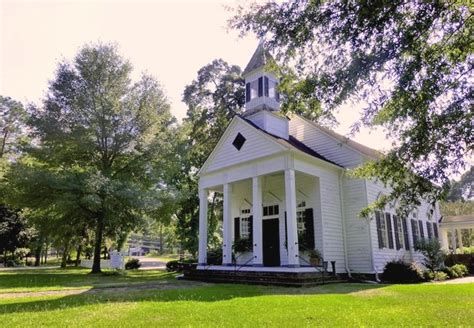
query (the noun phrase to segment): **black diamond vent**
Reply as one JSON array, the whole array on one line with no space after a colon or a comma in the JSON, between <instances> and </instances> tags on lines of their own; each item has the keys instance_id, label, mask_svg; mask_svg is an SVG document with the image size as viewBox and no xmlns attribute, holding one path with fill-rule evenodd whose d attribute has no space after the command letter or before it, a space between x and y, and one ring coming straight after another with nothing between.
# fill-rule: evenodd
<instances>
[{"instance_id":1,"label":"black diamond vent","mask_svg":"<svg viewBox=\"0 0 474 328\"><path fill-rule=\"evenodd\" d=\"M240 150L244 144L246 140L245 136L244 138L240 133L238 133L233 142L233 146L238 150Z\"/></svg>"}]
</instances>

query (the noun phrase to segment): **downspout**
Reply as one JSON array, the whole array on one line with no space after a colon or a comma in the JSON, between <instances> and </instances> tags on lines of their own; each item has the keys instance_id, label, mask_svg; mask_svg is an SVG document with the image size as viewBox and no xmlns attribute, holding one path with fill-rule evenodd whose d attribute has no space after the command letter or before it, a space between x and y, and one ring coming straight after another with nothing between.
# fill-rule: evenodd
<instances>
[{"instance_id":1,"label":"downspout","mask_svg":"<svg viewBox=\"0 0 474 328\"><path fill-rule=\"evenodd\" d=\"M343 198L342 181L344 171L341 170L340 174L339 175L339 188L340 204L341 216L342 220L343 240L344 258L345 264L345 268L349 278L352 278L348 263L347 247L346 238L346 225L345 212L343 204L344 202Z\"/></svg>"},{"instance_id":2,"label":"downspout","mask_svg":"<svg viewBox=\"0 0 474 328\"><path fill-rule=\"evenodd\" d=\"M371 263L372 269L375 274L375 280L378 282L380 282L379 276L374 264L374 255L373 253L374 251L372 243L372 235L370 227L370 220L368 224L369 239L370 255L371 259ZM366 198L366 203L368 207L368 201L367 181L368 180L364 179L365 194Z\"/></svg>"}]
</instances>

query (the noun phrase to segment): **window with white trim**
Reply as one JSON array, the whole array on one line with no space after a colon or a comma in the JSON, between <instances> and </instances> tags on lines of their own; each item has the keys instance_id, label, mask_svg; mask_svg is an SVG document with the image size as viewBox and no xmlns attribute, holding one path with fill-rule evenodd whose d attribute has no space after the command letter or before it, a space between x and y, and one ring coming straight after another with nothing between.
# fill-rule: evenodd
<instances>
[{"instance_id":1,"label":"window with white trim","mask_svg":"<svg viewBox=\"0 0 474 328\"><path fill-rule=\"evenodd\" d=\"M388 239L386 222L384 213L382 212L376 211L375 216L376 214L376 220L377 232L378 238L379 248L384 248L388 247Z\"/></svg>"},{"instance_id":2,"label":"window with white trim","mask_svg":"<svg viewBox=\"0 0 474 328\"><path fill-rule=\"evenodd\" d=\"M278 216L279 214L279 206L277 205L271 205L267 206L264 206L263 209L263 215L264 217L273 216Z\"/></svg>"},{"instance_id":3,"label":"window with white trim","mask_svg":"<svg viewBox=\"0 0 474 328\"><path fill-rule=\"evenodd\" d=\"M306 207L306 203L304 200L297 205L296 219L297 217L297 228L298 234L302 233L306 230L305 221L305 217L304 215Z\"/></svg>"},{"instance_id":4,"label":"window with white trim","mask_svg":"<svg viewBox=\"0 0 474 328\"><path fill-rule=\"evenodd\" d=\"M251 210L249 209L243 209L241 210L240 229L240 237L243 239L248 238L250 235L250 226L249 219L251 212Z\"/></svg>"},{"instance_id":5,"label":"window with white trim","mask_svg":"<svg viewBox=\"0 0 474 328\"><path fill-rule=\"evenodd\" d=\"M393 216L394 220L396 220L396 226L397 232L396 236L397 240L396 239L397 245L397 249L401 249L405 248L404 235L405 234L403 225L402 218L397 216Z\"/></svg>"}]
</instances>

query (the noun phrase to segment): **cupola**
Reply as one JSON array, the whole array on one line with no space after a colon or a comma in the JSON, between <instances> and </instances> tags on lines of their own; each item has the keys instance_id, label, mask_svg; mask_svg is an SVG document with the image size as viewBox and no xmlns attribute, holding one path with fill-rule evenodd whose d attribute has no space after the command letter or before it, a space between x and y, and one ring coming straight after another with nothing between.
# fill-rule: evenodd
<instances>
[{"instance_id":1,"label":"cupola","mask_svg":"<svg viewBox=\"0 0 474 328\"><path fill-rule=\"evenodd\" d=\"M288 139L288 119L279 113L280 104L279 103L279 95L277 90L278 80L276 76L268 70L266 65L273 59L270 53L264 47L262 41L257 48L243 72L243 76L245 80L246 91L245 94L245 105L244 116L260 128L268 132L281 138Z\"/></svg>"}]
</instances>

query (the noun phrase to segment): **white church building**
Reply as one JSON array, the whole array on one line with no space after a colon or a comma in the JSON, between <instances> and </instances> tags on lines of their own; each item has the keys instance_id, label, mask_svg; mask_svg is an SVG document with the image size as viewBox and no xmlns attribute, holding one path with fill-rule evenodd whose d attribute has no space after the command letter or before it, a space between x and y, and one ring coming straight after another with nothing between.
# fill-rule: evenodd
<instances>
[{"instance_id":1,"label":"white church building","mask_svg":"<svg viewBox=\"0 0 474 328\"><path fill-rule=\"evenodd\" d=\"M414 242L419 238L437 238L440 213L437 206L430 215L430 204L424 203L407 218L397 217L394 208L387 208L370 219L359 218L360 211L388 191L384 186L374 181L351 178L347 171L380 156L379 152L349 139L298 115L283 115L279 110L279 98L276 87L278 79L265 68L269 55L260 44L244 71L246 86L246 100L244 113L233 118L216 146L199 172L199 194L200 202L198 271L233 270L238 266L239 270L261 272L310 272L315 269L310 266L307 253L311 249L317 249L325 262L335 262L335 271L343 276L357 274L375 276L382 271L386 262L395 259L418 262L422 257L413 249ZM221 193L223 197L223 222L222 265L208 265L207 259L208 245L208 199L213 192ZM235 243L247 241L248 248L244 251L236 251ZM330 264L327 271L333 270Z\"/></svg>"}]
</instances>

